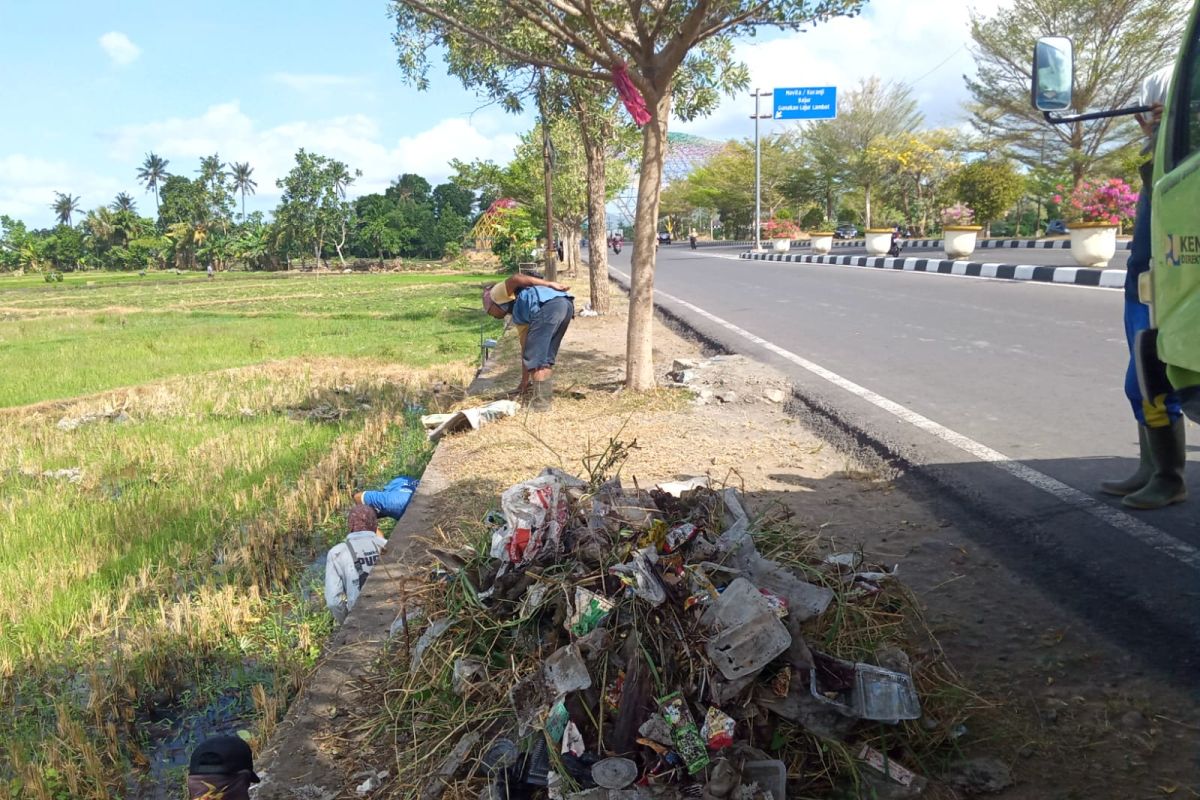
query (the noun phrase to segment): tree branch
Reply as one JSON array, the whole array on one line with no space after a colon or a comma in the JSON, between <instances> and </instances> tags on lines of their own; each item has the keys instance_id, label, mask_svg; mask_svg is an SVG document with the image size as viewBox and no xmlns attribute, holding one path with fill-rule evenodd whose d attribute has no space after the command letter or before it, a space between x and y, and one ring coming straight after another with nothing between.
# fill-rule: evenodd
<instances>
[{"instance_id":1,"label":"tree branch","mask_svg":"<svg viewBox=\"0 0 1200 800\"><path fill-rule=\"evenodd\" d=\"M769 2L761 2L756 6L730 19L724 19L716 14L697 35L696 42L698 43L739 25L753 18L768 7Z\"/></svg>"},{"instance_id":2,"label":"tree branch","mask_svg":"<svg viewBox=\"0 0 1200 800\"><path fill-rule=\"evenodd\" d=\"M610 70L615 66L615 62L606 59L604 54L592 47L588 40L577 32L545 16L515 0L501 0L502 4L539 28L569 45L585 55L594 63L600 66L608 66ZM611 71L607 77L611 79Z\"/></svg>"},{"instance_id":3,"label":"tree branch","mask_svg":"<svg viewBox=\"0 0 1200 800\"><path fill-rule=\"evenodd\" d=\"M658 67L667 73L673 75L692 47L711 6L710 0L699 0L689 13L680 26L680 30L668 43L661 52Z\"/></svg>"},{"instance_id":4,"label":"tree branch","mask_svg":"<svg viewBox=\"0 0 1200 800\"><path fill-rule=\"evenodd\" d=\"M482 31L468 25L447 13L420 0L401 0L404 4L418 12L434 19L451 29L479 42L516 61L532 66L540 66L586 79L611 81L611 72L584 69L563 61L543 57L511 47Z\"/></svg>"}]
</instances>

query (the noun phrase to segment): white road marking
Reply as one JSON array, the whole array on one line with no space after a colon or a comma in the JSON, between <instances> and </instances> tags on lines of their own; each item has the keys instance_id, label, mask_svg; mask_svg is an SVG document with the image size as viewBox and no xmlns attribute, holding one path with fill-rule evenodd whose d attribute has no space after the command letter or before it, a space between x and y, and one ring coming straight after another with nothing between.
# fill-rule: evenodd
<instances>
[{"instance_id":1,"label":"white road marking","mask_svg":"<svg viewBox=\"0 0 1200 800\"><path fill-rule=\"evenodd\" d=\"M1200 572L1200 550L1157 528L1096 500L1090 496L1048 475L1018 462L998 451L953 430L875 392L851 381L816 363L804 358L682 299L656 289L655 294L696 314L775 354L892 415L982 461L987 462L1034 487L1046 492L1065 504L1088 514L1163 554ZM628 274L610 267L613 271L629 282Z\"/></svg>"},{"instance_id":2,"label":"white road marking","mask_svg":"<svg viewBox=\"0 0 1200 800\"><path fill-rule=\"evenodd\" d=\"M1053 282L996 278L998 263L983 263L980 276L964 275L967 262L956 262L952 273L918 272L915 269L917 257L906 257L902 270L865 267L860 269L871 270L879 273L894 274L907 272L912 274L996 282L1077 290L1095 290L1107 292L1123 292L1123 276L1120 282L1103 274L1119 272L1119 270L1104 270L1100 279L1104 285L1096 286ZM766 261L758 263L783 264L788 263L808 267L858 266L847 261L843 263L795 262L784 262ZM698 251L689 255L746 262L737 255L710 253ZM854 258L850 256L838 256L847 259Z\"/></svg>"}]
</instances>

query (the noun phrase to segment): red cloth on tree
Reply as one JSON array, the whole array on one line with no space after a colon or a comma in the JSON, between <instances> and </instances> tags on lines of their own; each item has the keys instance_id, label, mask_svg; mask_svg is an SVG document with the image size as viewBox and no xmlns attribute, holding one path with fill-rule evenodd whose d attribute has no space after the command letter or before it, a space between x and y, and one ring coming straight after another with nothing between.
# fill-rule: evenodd
<instances>
[{"instance_id":1,"label":"red cloth on tree","mask_svg":"<svg viewBox=\"0 0 1200 800\"><path fill-rule=\"evenodd\" d=\"M632 81L625 64L619 63L613 70L613 83L622 101L635 123L639 126L643 126L651 120L644 98Z\"/></svg>"}]
</instances>

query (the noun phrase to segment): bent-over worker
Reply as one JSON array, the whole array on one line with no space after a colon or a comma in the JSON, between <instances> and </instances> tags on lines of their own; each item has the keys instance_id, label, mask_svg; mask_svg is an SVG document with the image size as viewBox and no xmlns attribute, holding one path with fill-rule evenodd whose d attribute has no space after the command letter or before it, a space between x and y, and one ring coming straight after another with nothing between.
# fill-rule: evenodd
<instances>
[{"instance_id":1,"label":"bent-over worker","mask_svg":"<svg viewBox=\"0 0 1200 800\"><path fill-rule=\"evenodd\" d=\"M536 411L547 411L551 406L553 391L553 369L561 342L574 316L573 296L568 293L570 287L524 274L517 274L484 290L482 300L485 311L494 318L502 319L510 313L517 328L522 348L522 376L518 392L531 394L530 407Z\"/></svg>"}]
</instances>

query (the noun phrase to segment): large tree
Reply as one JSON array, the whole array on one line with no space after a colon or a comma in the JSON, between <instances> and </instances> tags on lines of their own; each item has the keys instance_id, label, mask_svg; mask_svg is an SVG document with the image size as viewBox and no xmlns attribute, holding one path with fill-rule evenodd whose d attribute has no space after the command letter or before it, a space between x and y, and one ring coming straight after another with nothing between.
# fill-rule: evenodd
<instances>
[{"instance_id":1,"label":"large tree","mask_svg":"<svg viewBox=\"0 0 1200 800\"><path fill-rule=\"evenodd\" d=\"M763 23L795 28L833 15L856 12L862 0L685 0L657 3L596 3L584 0L398 0L392 4L402 56L401 66L422 77L428 65L428 52L451 34L471 40L517 63L540 66L603 85L615 85L643 131L634 242L627 352L626 384L630 389L645 390L655 386L652 356L653 287L657 223L668 122L677 81L682 68L690 79L678 96L685 102L711 95L715 86L726 86L731 51L728 38ZM548 49L547 40L559 47L556 53Z\"/></svg>"},{"instance_id":2,"label":"large tree","mask_svg":"<svg viewBox=\"0 0 1200 800\"><path fill-rule=\"evenodd\" d=\"M275 215L287 242L301 249L312 248L316 266L320 266L325 244L333 243L340 259L350 225L351 207L344 199L345 189L361 172L356 170L352 173L345 163L317 154L308 152L302 148L295 155L296 164L288 175L276 181L283 193Z\"/></svg>"},{"instance_id":3,"label":"large tree","mask_svg":"<svg viewBox=\"0 0 1200 800\"><path fill-rule=\"evenodd\" d=\"M902 83L883 82L876 76L863 80L839 99L838 118L814 124L811 135L813 142L820 142L821 171L839 171L846 182L864 193L864 221L867 227L872 226L872 202L874 190L888 173L888 165L879 157L878 144L884 139L915 131L921 123L922 117L909 87Z\"/></svg>"},{"instance_id":4,"label":"large tree","mask_svg":"<svg viewBox=\"0 0 1200 800\"><path fill-rule=\"evenodd\" d=\"M949 180L961 163L962 146L958 132L952 129L935 129L916 132L907 132L879 139L873 146L875 159L884 165L887 177L884 186L889 201L903 212L907 226L917 228L919 236L924 236L943 197Z\"/></svg>"},{"instance_id":5,"label":"large tree","mask_svg":"<svg viewBox=\"0 0 1200 800\"><path fill-rule=\"evenodd\" d=\"M990 234L990 224L999 218L1018 201L1024 191L1026 179L1016 169L1012 162L1006 159L975 160L957 171L951 179L957 197L974 210L976 222L987 226Z\"/></svg>"},{"instance_id":6,"label":"large tree","mask_svg":"<svg viewBox=\"0 0 1200 800\"><path fill-rule=\"evenodd\" d=\"M1081 111L1113 109L1137 103L1142 80L1174 59L1191 4L1185 0L1016 0L990 17L972 13L971 32L978 77L966 80L975 102L973 124L981 134L1006 148L1012 156L1027 166L1048 166L1056 171L1069 172L1077 185L1108 154L1138 136L1129 116L1059 125L1051 125L1030 105L1032 46L1037 37L1055 35L1071 37L1075 47L1075 76L1074 109Z\"/></svg>"},{"instance_id":7,"label":"large tree","mask_svg":"<svg viewBox=\"0 0 1200 800\"><path fill-rule=\"evenodd\" d=\"M142 165L138 170L137 177L139 181L155 194L156 206L156 215L159 208L159 195L158 191L160 184L164 182L168 176L167 167L170 162L151 152L146 155Z\"/></svg>"}]
</instances>

